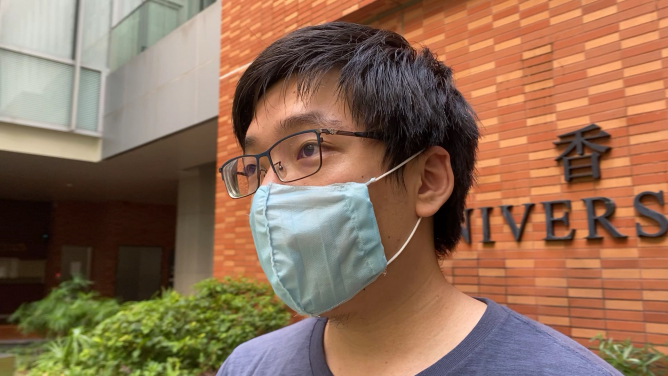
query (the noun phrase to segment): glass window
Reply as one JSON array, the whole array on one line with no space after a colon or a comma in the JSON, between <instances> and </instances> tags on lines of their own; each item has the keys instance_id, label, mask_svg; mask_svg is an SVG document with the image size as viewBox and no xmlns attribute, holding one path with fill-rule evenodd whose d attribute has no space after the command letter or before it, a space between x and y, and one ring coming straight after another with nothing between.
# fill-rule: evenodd
<instances>
[{"instance_id":1,"label":"glass window","mask_svg":"<svg viewBox=\"0 0 668 376\"><path fill-rule=\"evenodd\" d=\"M101 83L101 73L97 71L82 68L79 79L79 87L77 109L77 113L76 128L91 131L97 131L98 127L98 118Z\"/></svg>"},{"instance_id":2,"label":"glass window","mask_svg":"<svg viewBox=\"0 0 668 376\"><path fill-rule=\"evenodd\" d=\"M82 34L81 49L82 47L81 60L82 65L101 69L107 67L108 38L110 30L111 0L84 0L83 7Z\"/></svg>"},{"instance_id":3,"label":"glass window","mask_svg":"<svg viewBox=\"0 0 668 376\"><path fill-rule=\"evenodd\" d=\"M1 0L0 5L0 44L3 44L72 60L74 51L76 12L77 0Z\"/></svg>"},{"instance_id":4,"label":"glass window","mask_svg":"<svg viewBox=\"0 0 668 376\"><path fill-rule=\"evenodd\" d=\"M70 65L0 49L0 95L0 116L9 117L65 126L69 126L72 97L74 67Z\"/></svg>"}]
</instances>

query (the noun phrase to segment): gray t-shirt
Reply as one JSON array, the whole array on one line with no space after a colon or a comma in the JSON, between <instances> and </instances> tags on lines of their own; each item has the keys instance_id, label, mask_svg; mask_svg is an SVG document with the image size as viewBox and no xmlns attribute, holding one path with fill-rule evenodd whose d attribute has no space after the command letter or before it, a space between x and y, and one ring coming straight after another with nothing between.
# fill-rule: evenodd
<instances>
[{"instance_id":1,"label":"gray t-shirt","mask_svg":"<svg viewBox=\"0 0 668 376\"><path fill-rule=\"evenodd\" d=\"M417 375L422 376L449 375L539 375L572 376L581 375L592 376L621 374L589 350L562 334L544 325L527 318L486 298L475 298L487 304L485 313L471 332L451 351L435 363ZM326 318L309 318L287 327L251 340L237 347L220 368L217 376L271 375L333 375L327 365L323 348L323 336Z\"/></svg>"}]
</instances>

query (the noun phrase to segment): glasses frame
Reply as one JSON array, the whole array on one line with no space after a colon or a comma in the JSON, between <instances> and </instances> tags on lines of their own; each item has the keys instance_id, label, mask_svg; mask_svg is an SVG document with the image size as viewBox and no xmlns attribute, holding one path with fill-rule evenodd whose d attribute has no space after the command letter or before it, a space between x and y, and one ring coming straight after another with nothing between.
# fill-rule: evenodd
<instances>
[{"instance_id":1,"label":"glasses frame","mask_svg":"<svg viewBox=\"0 0 668 376\"><path fill-rule=\"evenodd\" d=\"M258 167L261 158L266 157L273 171L282 183L288 183L300 180L311 176L319 172L322 166L322 151L321 147L322 135L337 135L382 140L380 134L376 132L361 132L349 131L327 128L320 128L301 131L291 134L280 139L273 144L264 152L256 154L246 154L232 158L222 164L218 170L225 185L228 194L231 198L236 199L246 197L255 193L261 184L260 178L261 168L256 168L256 178L257 182L255 190L242 196L234 197L231 195L224 178L223 171L226 166L231 163L236 163L237 159L254 157ZM299 178L285 181L281 179L271 158L270 152L279 144L286 139L302 134L315 133L317 138L317 142L319 155L319 163L318 167L314 172Z\"/></svg>"}]
</instances>

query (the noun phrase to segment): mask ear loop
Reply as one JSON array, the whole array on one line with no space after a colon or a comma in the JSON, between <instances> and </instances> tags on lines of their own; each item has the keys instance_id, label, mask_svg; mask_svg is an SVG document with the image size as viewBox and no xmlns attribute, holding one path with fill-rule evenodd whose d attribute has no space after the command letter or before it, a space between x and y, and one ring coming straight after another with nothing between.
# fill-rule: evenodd
<instances>
[{"instance_id":1,"label":"mask ear loop","mask_svg":"<svg viewBox=\"0 0 668 376\"><path fill-rule=\"evenodd\" d=\"M424 151L424 149L419 152L413 155L409 158L390 170L379 176L374 178L372 178L364 185L369 185L381 179L394 172L406 164Z\"/></svg>"},{"instance_id":2,"label":"mask ear loop","mask_svg":"<svg viewBox=\"0 0 668 376\"><path fill-rule=\"evenodd\" d=\"M416 231L419 225L422 218L420 217L419 217L415 226L408 238L399 251L393 256L391 258L387 263L387 265L388 265L396 259L403 251L409 243Z\"/></svg>"},{"instance_id":3,"label":"mask ear loop","mask_svg":"<svg viewBox=\"0 0 668 376\"><path fill-rule=\"evenodd\" d=\"M395 167L381 175L377 177L370 179L365 185L369 185L381 179L394 172L403 166L422 153L426 149L422 149ZM387 263L387 265L394 261L403 251L409 243L416 231L420 223L422 218L419 217L415 226L406 241L397 253L395 253ZM387 271L386 268L382 275L386 275Z\"/></svg>"}]
</instances>

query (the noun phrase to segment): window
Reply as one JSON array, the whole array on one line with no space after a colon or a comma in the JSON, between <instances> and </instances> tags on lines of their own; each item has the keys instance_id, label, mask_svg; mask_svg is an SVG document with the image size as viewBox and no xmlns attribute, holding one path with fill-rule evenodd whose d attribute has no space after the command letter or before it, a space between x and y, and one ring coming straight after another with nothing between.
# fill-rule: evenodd
<instances>
[{"instance_id":1,"label":"window","mask_svg":"<svg viewBox=\"0 0 668 376\"><path fill-rule=\"evenodd\" d=\"M0 44L6 45L37 52L64 59L74 59L74 47L77 0L1 0L0 5Z\"/></svg>"},{"instance_id":2,"label":"window","mask_svg":"<svg viewBox=\"0 0 668 376\"><path fill-rule=\"evenodd\" d=\"M103 73L106 69L111 16L111 0L0 0L0 121L4 121L49 127L64 130L74 129L89 132L98 131L101 92L103 85ZM81 19L79 42L76 24ZM77 62L81 67L76 73ZM78 55L77 48L82 49Z\"/></svg>"}]
</instances>

